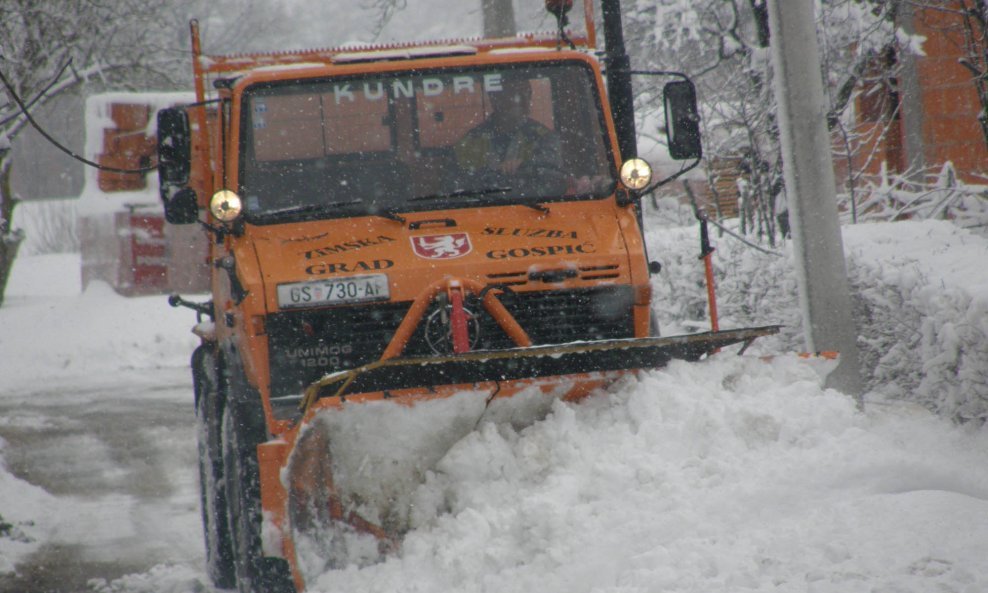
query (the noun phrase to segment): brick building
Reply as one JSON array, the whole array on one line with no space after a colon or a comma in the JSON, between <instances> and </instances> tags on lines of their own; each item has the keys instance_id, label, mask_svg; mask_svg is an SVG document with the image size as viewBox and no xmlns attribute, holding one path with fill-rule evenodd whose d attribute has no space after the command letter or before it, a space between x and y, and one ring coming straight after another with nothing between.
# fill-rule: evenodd
<instances>
[{"instance_id":1,"label":"brick building","mask_svg":"<svg viewBox=\"0 0 988 593\"><path fill-rule=\"evenodd\" d=\"M972 55L972 43L975 52L985 53L985 43L974 41L965 19L957 9L958 2L943 1L926 3L901 3L899 27L926 39L922 45L924 55L895 55L891 53L878 58L874 69L855 100L852 146L854 168L872 175L879 174L883 167L891 174L906 174L917 183L930 179L924 175L936 174L948 162L952 163L960 180L969 183L985 183L984 174L988 173L988 141L979 119L982 109L972 71L961 63ZM839 179L847 179L847 162L841 162L841 138L835 138L835 161ZM895 79L882 80L875 76L897 62L899 67Z\"/></svg>"}]
</instances>

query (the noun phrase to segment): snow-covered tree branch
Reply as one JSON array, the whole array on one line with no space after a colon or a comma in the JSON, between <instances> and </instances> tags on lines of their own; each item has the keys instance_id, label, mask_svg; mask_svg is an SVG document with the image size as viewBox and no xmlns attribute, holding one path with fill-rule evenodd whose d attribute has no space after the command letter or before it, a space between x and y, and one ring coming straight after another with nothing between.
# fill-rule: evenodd
<instances>
[{"instance_id":1,"label":"snow-covered tree branch","mask_svg":"<svg viewBox=\"0 0 988 593\"><path fill-rule=\"evenodd\" d=\"M0 305L3 300L4 287L23 235L15 226L13 216L17 200L11 189L11 154L16 138L29 123L18 102L34 112L62 95L88 89L141 90L145 89L168 90L188 87L190 76L188 41L188 20L193 17L200 18L206 27L213 23L218 30L212 45L219 51L239 51L250 48L252 42L278 35L287 38L287 22L279 8L256 0L250 2L193 0L159 3L142 0L3 0L0 4L0 71L10 86L0 89Z\"/></svg>"}]
</instances>

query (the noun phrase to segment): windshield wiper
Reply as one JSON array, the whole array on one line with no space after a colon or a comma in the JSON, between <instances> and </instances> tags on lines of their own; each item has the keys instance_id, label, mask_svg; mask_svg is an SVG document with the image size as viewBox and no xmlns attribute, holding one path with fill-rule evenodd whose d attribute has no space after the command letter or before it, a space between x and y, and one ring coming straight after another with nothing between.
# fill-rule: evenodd
<instances>
[{"instance_id":1,"label":"windshield wiper","mask_svg":"<svg viewBox=\"0 0 988 593\"><path fill-rule=\"evenodd\" d=\"M468 196L479 196L512 191L513 187L503 186L505 187L495 187L475 190L471 189L466 189L456 190L452 192L419 196L410 199L409 202L436 200L447 198L452 198Z\"/></svg>"},{"instance_id":2,"label":"windshield wiper","mask_svg":"<svg viewBox=\"0 0 988 593\"><path fill-rule=\"evenodd\" d=\"M355 199L332 202L307 204L286 207L267 211L262 214L264 216L271 216L279 218L324 211L347 206L362 204L363 200ZM368 212L369 215L381 217L399 222L403 224L407 223L406 219L399 214L393 209Z\"/></svg>"},{"instance_id":3,"label":"windshield wiper","mask_svg":"<svg viewBox=\"0 0 988 593\"><path fill-rule=\"evenodd\" d=\"M374 215L405 224L407 220L393 209L389 209L383 211L375 212L371 213Z\"/></svg>"},{"instance_id":4,"label":"windshield wiper","mask_svg":"<svg viewBox=\"0 0 988 593\"><path fill-rule=\"evenodd\" d=\"M458 190L443 194L436 194L414 197L407 201L412 202L434 200L440 200L446 198L455 198L467 196L473 198L478 198L483 195L513 191L514 187L496 187L477 190ZM545 214L550 214L549 208L541 203L525 202L520 202L520 205L530 208ZM475 199L469 202L476 202Z\"/></svg>"},{"instance_id":5,"label":"windshield wiper","mask_svg":"<svg viewBox=\"0 0 988 593\"><path fill-rule=\"evenodd\" d=\"M346 200L342 201L323 203L314 203L291 206L272 210L265 211L261 214L264 216L276 216L281 217L322 211L334 208L358 204L362 202L361 200Z\"/></svg>"}]
</instances>

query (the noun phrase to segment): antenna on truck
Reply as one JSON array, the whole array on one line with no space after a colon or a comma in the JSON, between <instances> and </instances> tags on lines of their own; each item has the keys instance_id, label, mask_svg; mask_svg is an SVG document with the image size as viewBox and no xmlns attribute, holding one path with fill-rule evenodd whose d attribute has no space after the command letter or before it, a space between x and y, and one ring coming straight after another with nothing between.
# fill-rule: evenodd
<instances>
[{"instance_id":1,"label":"antenna on truck","mask_svg":"<svg viewBox=\"0 0 988 593\"><path fill-rule=\"evenodd\" d=\"M557 45L558 50L562 42L566 42L571 50L577 48L566 32L566 28L569 24L568 14L573 6L573 0L545 0L545 9L556 18L558 30L559 42Z\"/></svg>"}]
</instances>

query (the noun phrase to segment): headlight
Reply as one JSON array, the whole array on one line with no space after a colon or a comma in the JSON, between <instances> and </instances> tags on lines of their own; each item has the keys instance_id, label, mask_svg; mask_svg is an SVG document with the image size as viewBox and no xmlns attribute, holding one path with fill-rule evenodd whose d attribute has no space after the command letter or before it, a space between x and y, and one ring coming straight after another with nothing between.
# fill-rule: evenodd
<instances>
[{"instance_id":1,"label":"headlight","mask_svg":"<svg viewBox=\"0 0 988 593\"><path fill-rule=\"evenodd\" d=\"M210 210L213 216L218 220L225 223L231 222L237 219L241 214L243 210L242 202L239 196L233 191L224 189L217 192L213 195L210 201Z\"/></svg>"},{"instance_id":2,"label":"headlight","mask_svg":"<svg viewBox=\"0 0 988 593\"><path fill-rule=\"evenodd\" d=\"M625 186L633 190L639 190L643 189L650 183L652 176L652 171L650 165L642 159L638 158L627 160L622 166L620 172L621 179Z\"/></svg>"}]
</instances>

